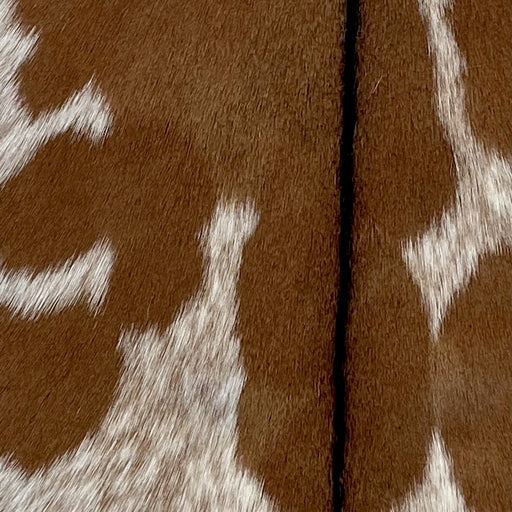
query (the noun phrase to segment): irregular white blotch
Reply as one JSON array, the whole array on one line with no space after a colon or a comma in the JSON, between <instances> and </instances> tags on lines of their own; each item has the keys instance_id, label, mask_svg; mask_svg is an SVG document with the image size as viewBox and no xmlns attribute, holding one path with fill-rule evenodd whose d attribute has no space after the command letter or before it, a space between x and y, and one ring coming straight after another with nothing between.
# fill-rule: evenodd
<instances>
[{"instance_id":1,"label":"irregular white blotch","mask_svg":"<svg viewBox=\"0 0 512 512\"><path fill-rule=\"evenodd\" d=\"M471 512L465 502L464 498L455 481L452 462L439 432L436 428L433 433L423 480L405 499L399 508L392 508L390 512Z\"/></svg>"},{"instance_id":2,"label":"irregular white blotch","mask_svg":"<svg viewBox=\"0 0 512 512\"><path fill-rule=\"evenodd\" d=\"M455 39L452 28L447 20L447 10L452 4L450 0L419 0L420 11L427 24L429 48L433 57L437 112L447 140L452 147L458 180L454 205L443 213L440 221L433 223L429 230L414 241L408 240L403 249L403 257L415 282L419 285L429 318L429 325L433 338L437 339L447 310L456 294L464 289L477 269L479 258L486 253L497 253L505 247L512 247L512 160L503 158L495 150L488 150L474 137L465 107L465 89L462 76L466 66Z\"/></svg>"},{"instance_id":3,"label":"irregular white blotch","mask_svg":"<svg viewBox=\"0 0 512 512\"><path fill-rule=\"evenodd\" d=\"M125 331L120 338L119 346L124 356L124 365L113 404L98 430L87 437L76 450L67 453L48 467L30 476L5 459L0 463L0 510L7 512L57 510L88 512L125 512L146 510L168 512L225 511L272 511L274 507L258 480L236 462L237 432L237 407L245 376L239 353L240 343L235 333L238 304L236 289L244 244L256 228L258 217L252 206L220 202L210 223L201 235L205 269L200 289L184 307L170 326L163 333L151 328L143 332Z\"/></svg>"},{"instance_id":4,"label":"irregular white blotch","mask_svg":"<svg viewBox=\"0 0 512 512\"><path fill-rule=\"evenodd\" d=\"M20 66L33 55L37 41L35 31L25 33L15 18L14 2L10 0L0 0L0 187L20 172L42 146L56 136L70 130L79 136L87 136L93 141L98 141L106 134L112 122L112 114L103 96L94 89L92 80L79 91L73 94L60 108L43 113L34 119L28 108L23 104L18 77ZM0 268L0 304L9 307L13 312L32 319L44 314L60 310L83 298L94 312L102 301L108 287L114 254L108 242L98 242L90 251L75 260L69 260L57 269L52 269L36 274L28 269L16 272Z\"/></svg>"},{"instance_id":5,"label":"irregular white blotch","mask_svg":"<svg viewBox=\"0 0 512 512\"><path fill-rule=\"evenodd\" d=\"M15 272L6 270L0 266L0 305L8 308L13 313L32 320L42 315L57 312L81 300L87 301L89 307L94 314L101 305L107 291L114 260L114 252L107 240L96 243L89 251L74 259L70 258L60 266L36 273L28 269L22 269Z\"/></svg>"},{"instance_id":6,"label":"irregular white blotch","mask_svg":"<svg viewBox=\"0 0 512 512\"><path fill-rule=\"evenodd\" d=\"M34 119L30 111L23 103L21 96L18 76L20 66L34 54L38 36L33 30L26 34L20 25L14 18L14 2L10 0L3 0L0 5L0 186L15 175L33 158L40 147L56 136L71 129L76 135L88 136L93 141L98 141L106 134L112 122L112 115L106 102L101 93L95 90L92 79L81 90L73 94L60 108L43 113Z\"/></svg>"}]
</instances>

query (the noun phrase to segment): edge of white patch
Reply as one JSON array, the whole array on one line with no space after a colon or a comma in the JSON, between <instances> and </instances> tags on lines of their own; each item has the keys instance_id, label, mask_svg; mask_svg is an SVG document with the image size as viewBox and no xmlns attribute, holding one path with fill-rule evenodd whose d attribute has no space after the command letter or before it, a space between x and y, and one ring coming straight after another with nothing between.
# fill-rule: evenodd
<instances>
[{"instance_id":1,"label":"edge of white patch","mask_svg":"<svg viewBox=\"0 0 512 512\"><path fill-rule=\"evenodd\" d=\"M34 54L38 38L34 30L26 33L15 18L15 2L11 0L0 0L0 188L10 179L17 175L43 145L58 135L70 130L77 136L87 136L95 143L108 133L113 121L113 116L106 101L100 92L96 90L92 79L80 90L76 92L59 108L41 114L35 119L22 100L18 75L20 67ZM81 299L87 300L90 310L95 313L102 302L106 293L114 260L114 253L108 241L100 241L88 252L74 260L70 259L57 269L49 269L37 274L29 269L14 272L0 267L0 305L6 306L14 313L33 320L44 314L59 311Z\"/></svg>"},{"instance_id":2,"label":"edge of white patch","mask_svg":"<svg viewBox=\"0 0 512 512\"><path fill-rule=\"evenodd\" d=\"M405 499L399 508L392 508L390 512L472 512L467 506L463 496L455 481L453 470L453 463L447 451L440 432L434 428L428 453L428 457L422 483L417 485Z\"/></svg>"},{"instance_id":3,"label":"edge of white patch","mask_svg":"<svg viewBox=\"0 0 512 512\"><path fill-rule=\"evenodd\" d=\"M276 509L271 500L265 495L261 483L246 470L240 467L236 459L238 402L245 378L240 356L240 342L235 332L238 307L236 290L244 245L256 228L258 216L251 204L228 203L220 201L209 224L201 233L201 244L206 264L200 289L183 308L171 325L163 333L152 327L142 332L127 330L120 336L119 347L124 357L124 364L113 403L98 430L86 437L77 448L60 457L48 467L30 476L6 459L0 459L0 509L5 512L58 510L88 512L137 512L144 510L159 512L194 512L198 511L269 512Z\"/></svg>"},{"instance_id":4,"label":"edge of white patch","mask_svg":"<svg viewBox=\"0 0 512 512\"><path fill-rule=\"evenodd\" d=\"M443 213L441 219L415 240L409 239L402 247L403 258L415 283L419 286L427 312L429 326L433 339L437 340L447 311L455 296L465 288L478 267L479 258L486 253L494 253L512 245L512 160L503 158L495 150L488 150L474 137L465 107L465 88L462 76L467 66L461 55L450 24L447 20L447 10L453 6L451 0L418 0L421 13L427 26L428 42L434 65L435 88L437 112L447 140L452 148L458 180L454 205Z\"/></svg>"},{"instance_id":5,"label":"edge of white patch","mask_svg":"<svg viewBox=\"0 0 512 512\"><path fill-rule=\"evenodd\" d=\"M92 313L96 312L101 305L106 295L113 266L115 254L109 242L104 240L97 243L87 252L74 259L70 258L60 266L36 273L27 268L15 272L6 270L0 266L0 305L8 308L11 312L29 320L33 320L43 315L58 312L82 299L86 301Z\"/></svg>"},{"instance_id":6,"label":"edge of white patch","mask_svg":"<svg viewBox=\"0 0 512 512\"><path fill-rule=\"evenodd\" d=\"M39 149L51 139L69 130L73 131L76 135L89 137L93 142L97 142L107 134L113 122L113 117L108 104L101 93L95 89L93 78L80 90L76 92L59 108L40 114L35 120L29 109L25 106L20 93L19 68L34 54L38 38L34 30L26 33L15 18L15 2L11 0L0 0L0 7L0 186L20 172L25 165L33 158Z\"/></svg>"}]
</instances>

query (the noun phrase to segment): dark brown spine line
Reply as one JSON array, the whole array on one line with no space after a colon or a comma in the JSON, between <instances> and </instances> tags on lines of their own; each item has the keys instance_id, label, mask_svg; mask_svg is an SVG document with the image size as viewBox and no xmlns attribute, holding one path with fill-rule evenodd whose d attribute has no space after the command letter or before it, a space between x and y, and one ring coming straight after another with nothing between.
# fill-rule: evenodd
<instances>
[{"instance_id":1,"label":"dark brown spine line","mask_svg":"<svg viewBox=\"0 0 512 512\"><path fill-rule=\"evenodd\" d=\"M346 0L344 51L342 114L342 130L340 144L340 168L339 172L340 202L339 268L339 287L338 291L333 378L335 398L333 421L334 434L333 451L333 507L335 512L341 512L345 495L343 482L345 431L345 386L344 369L346 357L346 337L349 314L351 281L352 235L353 201L353 176L354 172L353 145L356 124L357 72L357 41L359 25L359 0Z\"/></svg>"}]
</instances>

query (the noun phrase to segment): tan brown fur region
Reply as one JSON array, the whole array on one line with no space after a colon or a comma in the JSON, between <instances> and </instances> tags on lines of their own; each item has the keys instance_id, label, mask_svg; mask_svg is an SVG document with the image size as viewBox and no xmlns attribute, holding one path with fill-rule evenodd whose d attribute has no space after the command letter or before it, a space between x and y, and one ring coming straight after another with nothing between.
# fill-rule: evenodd
<instances>
[{"instance_id":1,"label":"tan brown fur region","mask_svg":"<svg viewBox=\"0 0 512 512\"><path fill-rule=\"evenodd\" d=\"M343 481L345 492L344 511L386 510L396 512L511 510L511 407L512 385L511 346L511 250L512 245L511 80L510 37L512 32L510 2L474 2L470 0L393 0L375 4L360 2L357 126L354 145L354 200L352 293L347 331L346 398L347 433Z\"/></svg>"},{"instance_id":2,"label":"tan brown fur region","mask_svg":"<svg viewBox=\"0 0 512 512\"><path fill-rule=\"evenodd\" d=\"M332 509L332 365L338 277L338 184L343 16L343 2L265 2L156 0L152 2L4 0L0 2L0 36L6 44L0 52L7 105L17 105L19 113L0 112L0 123L8 123L10 139L0 137L1 217L2 238L0 253L6 279L0 283L2 332L0 400L0 502L6 510L111 510L265 510L322 511ZM139 407L146 390L161 407ZM197 415L196 428L185 428L187 415ZM161 438L147 426L158 425L169 434Z\"/></svg>"}]
</instances>

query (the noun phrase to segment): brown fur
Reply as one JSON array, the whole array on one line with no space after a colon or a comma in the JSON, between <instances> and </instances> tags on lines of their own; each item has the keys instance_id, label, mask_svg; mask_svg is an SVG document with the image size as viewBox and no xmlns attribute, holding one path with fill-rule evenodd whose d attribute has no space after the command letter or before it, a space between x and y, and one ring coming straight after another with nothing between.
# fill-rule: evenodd
<instances>
[{"instance_id":1,"label":"brown fur","mask_svg":"<svg viewBox=\"0 0 512 512\"><path fill-rule=\"evenodd\" d=\"M355 177L353 283L347 347L347 435L344 481L346 500L344 512L386 510L399 503L422 477L435 418L441 418L439 426L454 464L455 477L468 505L476 510L511 510L511 316L511 252L483 258L478 271L446 317L444 331L436 345L432 343L418 288L414 286L400 255L400 242L425 230L454 198L455 177L451 149L444 139L434 108L432 65L427 48L427 39L416 1L388 0L380 3L362 3L358 57L358 123L355 145ZM509 1L483 2L456 0L453 17L456 37L467 62L467 103L471 123L479 139L509 157L511 141L511 64L510 53L511 14Z\"/></svg>"},{"instance_id":2,"label":"brown fur","mask_svg":"<svg viewBox=\"0 0 512 512\"><path fill-rule=\"evenodd\" d=\"M22 91L34 112L59 104L94 74L114 113L113 131L103 144L94 146L62 136L48 144L24 170L1 191L2 255L10 267L30 265L37 269L88 248L100 235L110 237L118 255L104 312L94 319L80 306L35 322L13 320L8 312L1 311L2 347L0 354L0 451L14 454L24 467L33 470L78 444L86 433L97 426L108 409L119 372L119 357L115 349L121 326L169 325L183 301L197 288L202 264L195 237L221 194L253 199L260 213L260 226L244 258L241 274L240 334L248 381L241 399L239 457L264 482L265 490L283 510L327 510L331 507L332 362L337 272L338 194L337 190L338 142L340 127L341 7L338 1L223 2L158 0L150 2L20 0L19 13L25 25L35 26L42 36L33 60L23 68Z\"/></svg>"}]
</instances>

